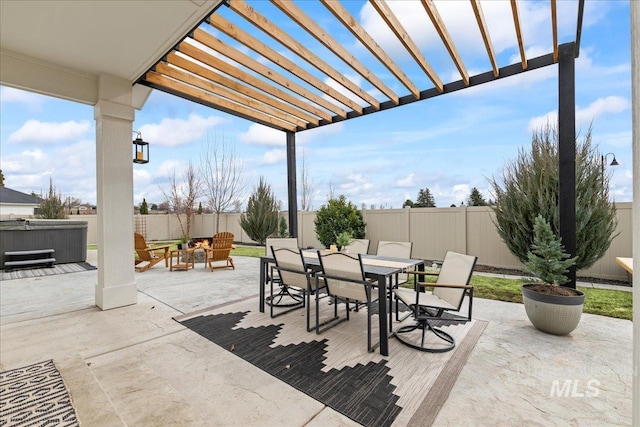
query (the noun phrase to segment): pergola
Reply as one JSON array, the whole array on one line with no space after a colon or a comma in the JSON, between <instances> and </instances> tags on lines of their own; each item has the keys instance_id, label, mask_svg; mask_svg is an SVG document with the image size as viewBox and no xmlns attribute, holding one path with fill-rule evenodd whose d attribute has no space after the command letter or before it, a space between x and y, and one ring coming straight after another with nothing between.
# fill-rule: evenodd
<instances>
[{"instance_id":1,"label":"pergola","mask_svg":"<svg viewBox=\"0 0 640 427\"><path fill-rule=\"evenodd\" d=\"M577 0L576 28L570 41L559 44L557 0L550 0L550 34L552 49L548 54L527 58L520 11L516 0L504 2L511 12L514 39L519 49L520 59L518 63L500 66L480 0L469 0L473 21L468 23L468 31L474 31L483 39L489 70L474 75L470 74L447 26L433 0L419 0L424 26L433 25L459 75L459 79L447 83L433 68L401 20L385 0L373 0L369 3L428 79L429 87L419 87L340 1L319 0L336 22L320 25L296 3L285 0L272 0L269 5L282 11L282 20L274 23L244 0L224 0L138 79L137 83L178 96L281 131L286 133L287 155L289 232L297 237L296 133L383 111L556 64L559 68L559 164L560 168L559 211L560 234L568 253L575 253L575 96L574 59L579 56L584 0ZM402 91L395 90L329 33L334 24L346 30L392 75ZM357 73L379 96L375 96L331 65L347 64L350 71ZM324 48L321 55L301 42L306 37L315 39ZM276 41L278 46L287 50L284 54L265 39ZM246 52L247 48L265 60L256 59ZM569 275L575 287L575 267ZM339 88L326 82L327 78L336 82ZM217 33L227 36L226 43ZM268 6L263 1L254 6Z\"/></svg>"},{"instance_id":2,"label":"pergola","mask_svg":"<svg viewBox=\"0 0 640 427\"><path fill-rule=\"evenodd\" d=\"M133 247L133 168L131 160L131 138L135 110L143 107L152 87L286 133L289 225L292 235L297 233L297 197L295 159L297 133L439 96L552 65L558 65L559 169L560 173L559 200L560 234L567 251L575 254L575 96L574 59L579 55L584 0L577 0L576 29L571 39L560 42L558 33L559 9L557 0L549 0L552 48L548 53L532 58L526 56L527 40L523 37L522 22L528 18L520 13L518 0L503 0L509 9L521 60L514 64L500 64L480 0L468 0L473 19L465 26L482 38L489 66L486 71L470 75L451 32L433 0L419 0L424 27L434 28L460 77L446 82L434 69L405 26L385 0L369 0L372 8L428 80L412 78L348 10L347 2L321 0L313 6L325 8L332 17L331 28L338 26L352 35L364 49L350 49L333 36L325 20L319 21L306 12L310 3L275 0L248 4L244 0L132 1L128 2L20 1L0 0L0 84L93 105L96 122L96 151L99 263L96 303L102 310L136 303L135 270L121 267L131 264L130 252L120 248ZM634 165L637 172L640 163L638 74L640 6L632 0L632 44L634 51ZM358 56L367 51L396 83L385 81ZM637 226L634 232L634 255L636 271L640 266L640 232ZM273 23L253 7L278 9L280 19ZM634 188L634 224L640 224L640 189ZM362 78L362 86L344 75L344 64ZM311 36L323 47L312 50L302 41ZM637 395L634 399L634 420L640 420ZM634 357L634 367L640 365L640 350ZM640 292L636 291L633 298L640 307ZM636 337L640 332L637 321L634 327ZM636 372L634 390L638 393Z\"/></svg>"}]
</instances>

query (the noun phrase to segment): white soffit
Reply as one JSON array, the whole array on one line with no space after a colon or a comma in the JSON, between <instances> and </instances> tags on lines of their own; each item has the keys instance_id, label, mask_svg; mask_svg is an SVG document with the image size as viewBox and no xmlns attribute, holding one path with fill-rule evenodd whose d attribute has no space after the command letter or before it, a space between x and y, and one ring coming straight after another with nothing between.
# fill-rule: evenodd
<instances>
[{"instance_id":1,"label":"white soffit","mask_svg":"<svg viewBox=\"0 0 640 427\"><path fill-rule=\"evenodd\" d=\"M29 1L0 0L0 46L3 50L84 74L96 75L103 73L126 79L133 82L207 15L220 0L196 0L66 1L61 0ZM3 79L4 85L12 83Z\"/></svg>"}]
</instances>

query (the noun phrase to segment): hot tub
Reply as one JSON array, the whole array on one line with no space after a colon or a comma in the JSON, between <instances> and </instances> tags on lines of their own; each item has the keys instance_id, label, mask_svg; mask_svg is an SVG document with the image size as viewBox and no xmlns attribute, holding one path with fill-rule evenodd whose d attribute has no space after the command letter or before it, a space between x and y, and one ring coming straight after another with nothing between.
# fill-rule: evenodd
<instances>
[{"instance_id":1,"label":"hot tub","mask_svg":"<svg viewBox=\"0 0 640 427\"><path fill-rule=\"evenodd\" d=\"M87 221L65 220L31 219L6 219L0 221L0 268L4 268L4 253L8 251L20 251L46 249L54 249L54 256L57 264L82 262L86 261L87 247Z\"/></svg>"}]
</instances>

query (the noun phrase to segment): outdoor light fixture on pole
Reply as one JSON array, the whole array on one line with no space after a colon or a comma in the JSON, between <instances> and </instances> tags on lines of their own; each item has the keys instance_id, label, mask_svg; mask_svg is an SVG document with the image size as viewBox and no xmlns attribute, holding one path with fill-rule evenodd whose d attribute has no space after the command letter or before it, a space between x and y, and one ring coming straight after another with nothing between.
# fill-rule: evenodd
<instances>
[{"instance_id":1,"label":"outdoor light fixture on pole","mask_svg":"<svg viewBox=\"0 0 640 427\"><path fill-rule=\"evenodd\" d=\"M613 158L610 164L610 166L618 166L619 164L617 161L614 153L608 153L606 154L601 156L601 162L602 174L604 177L605 163L609 155L613 156Z\"/></svg>"},{"instance_id":2,"label":"outdoor light fixture on pole","mask_svg":"<svg viewBox=\"0 0 640 427\"><path fill-rule=\"evenodd\" d=\"M149 143L144 141L141 136L141 132L137 131L133 131L137 136L135 140L133 140L134 149L134 153L133 162L140 164L145 164L149 162Z\"/></svg>"}]
</instances>

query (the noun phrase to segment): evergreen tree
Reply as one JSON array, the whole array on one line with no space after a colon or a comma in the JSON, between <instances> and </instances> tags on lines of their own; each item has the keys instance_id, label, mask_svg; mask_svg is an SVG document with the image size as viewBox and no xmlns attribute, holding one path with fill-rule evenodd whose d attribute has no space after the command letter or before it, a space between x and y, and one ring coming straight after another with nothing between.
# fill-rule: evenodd
<instances>
[{"instance_id":1,"label":"evergreen tree","mask_svg":"<svg viewBox=\"0 0 640 427\"><path fill-rule=\"evenodd\" d=\"M317 213L314 221L317 239L321 243L327 248L332 244L336 243L337 236L343 232L347 232L355 239L360 239L365 237L365 224L361 213L354 204L346 200L345 195L341 195L336 199L329 199L327 205L321 206Z\"/></svg>"},{"instance_id":2,"label":"evergreen tree","mask_svg":"<svg viewBox=\"0 0 640 427\"><path fill-rule=\"evenodd\" d=\"M565 252L559 237L554 234L548 222L540 214L535 218L534 225L534 239L525 264L527 271L537 277L545 283L553 285L560 285L567 282L568 278L564 275L573 264L575 264L577 257L570 258L570 255Z\"/></svg>"},{"instance_id":3,"label":"evergreen tree","mask_svg":"<svg viewBox=\"0 0 640 427\"><path fill-rule=\"evenodd\" d=\"M153 211L157 211L158 209L158 205L156 203L152 203L154 204L151 204L151 210Z\"/></svg>"},{"instance_id":4,"label":"evergreen tree","mask_svg":"<svg viewBox=\"0 0 640 427\"><path fill-rule=\"evenodd\" d=\"M40 204L38 210L38 217L45 219L66 219L65 206L61 194L56 192L52 182L52 178L50 178L50 185L48 193L46 197L40 196Z\"/></svg>"},{"instance_id":5,"label":"evergreen tree","mask_svg":"<svg viewBox=\"0 0 640 427\"><path fill-rule=\"evenodd\" d=\"M201 215L202 213L203 215L203 209L202 202L199 202L199 205L197 210L197 214Z\"/></svg>"},{"instance_id":6,"label":"evergreen tree","mask_svg":"<svg viewBox=\"0 0 640 427\"><path fill-rule=\"evenodd\" d=\"M286 238L290 236L289 235L287 223L285 218L281 216L279 224L279 230L278 237L282 238Z\"/></svg>"},{"instance_id":7,"label":"evergreen tree","mask_svg":"<svg viewBox=\"0 0 640 427\"><path fill-rule=\"evenodd\" d=\"M4 175L1 169L0 170L0 187L4 187L5 186L5 182L4 182L5 180Z\"/></svg>"},{"instance_id":8,"label":"evergreen tree","mask_svg":"<svg viewBox=\"0 0 640 427\"><path fill-rule=\"evenodd\" d=\"M494 179L490 180L495 196L495 223L499 234L511 252L523 263L527 261L530 248L533 241L535 217L542 215L548 222L553 232L557 234L559 229L558 194L559 171L558 164L558 134L555 128L548 126L533 133L530 151L521 149L516 160L508 163L503 170L501 180ZM591 128L582 141L576 141L576 270L588 268L604 255L616 234L617 221L615 205L609 202L609 177L602 174L600 155L591 145Z\"/></svg>"},{"instance_id":9,"label":"evergreen tree","mask_svg":"<svg viewBox=\"0 0 640 427\"><path fill-rule=\"evenodd\" d=\"M415 207L415 206L414 202L410 199L408 199L403 203L402 207Z\"/></svg>"},{"instance_id":10,"label":"evergreen tree","mask_svg":"<svg viewBox=\"0 0 640 427\"><path fill-rule=\"evenodd\" d=\"M471 191L471 193L467 200L467 206L487 206L488 204L479 190L475 187L473 187Z\"/></svg>"},{"instance_id":11,"label":"evergreen tree","mask_svg":"<svg viewBox=\"0 0 640 427\"><path fill-rule=\"evenodd\" d=\"M260 178L259 184L249 198L246 212L240 215L240 225L250 238L259 244L264 245L267 237L271 235L277 230L278 222L278 210L275 196L269 185L265 182L263 177Z\"/></svg>"},{"instance_id":12,"label":"evergreen tree","mask_svg":"<svg viewBox=\"0 0 640 427\"><path fill-rule=\"evenodd\" d=\"M145 198L143 198L143 201L140 207L140 214L143 215L147 215L148 213L148 205Z\"/></svg>"},{"instance_id":13,"label":"evergreen tree","mask_svg":"<svg viewBox=\"0 0 640 427\"><path fill-rule=\"evenodd\" d=\"M420 189L418 195L417 200L414 205L414 207L436 207L435 201L433 196L428 188Z\"/></svg>"}]
</instances>

